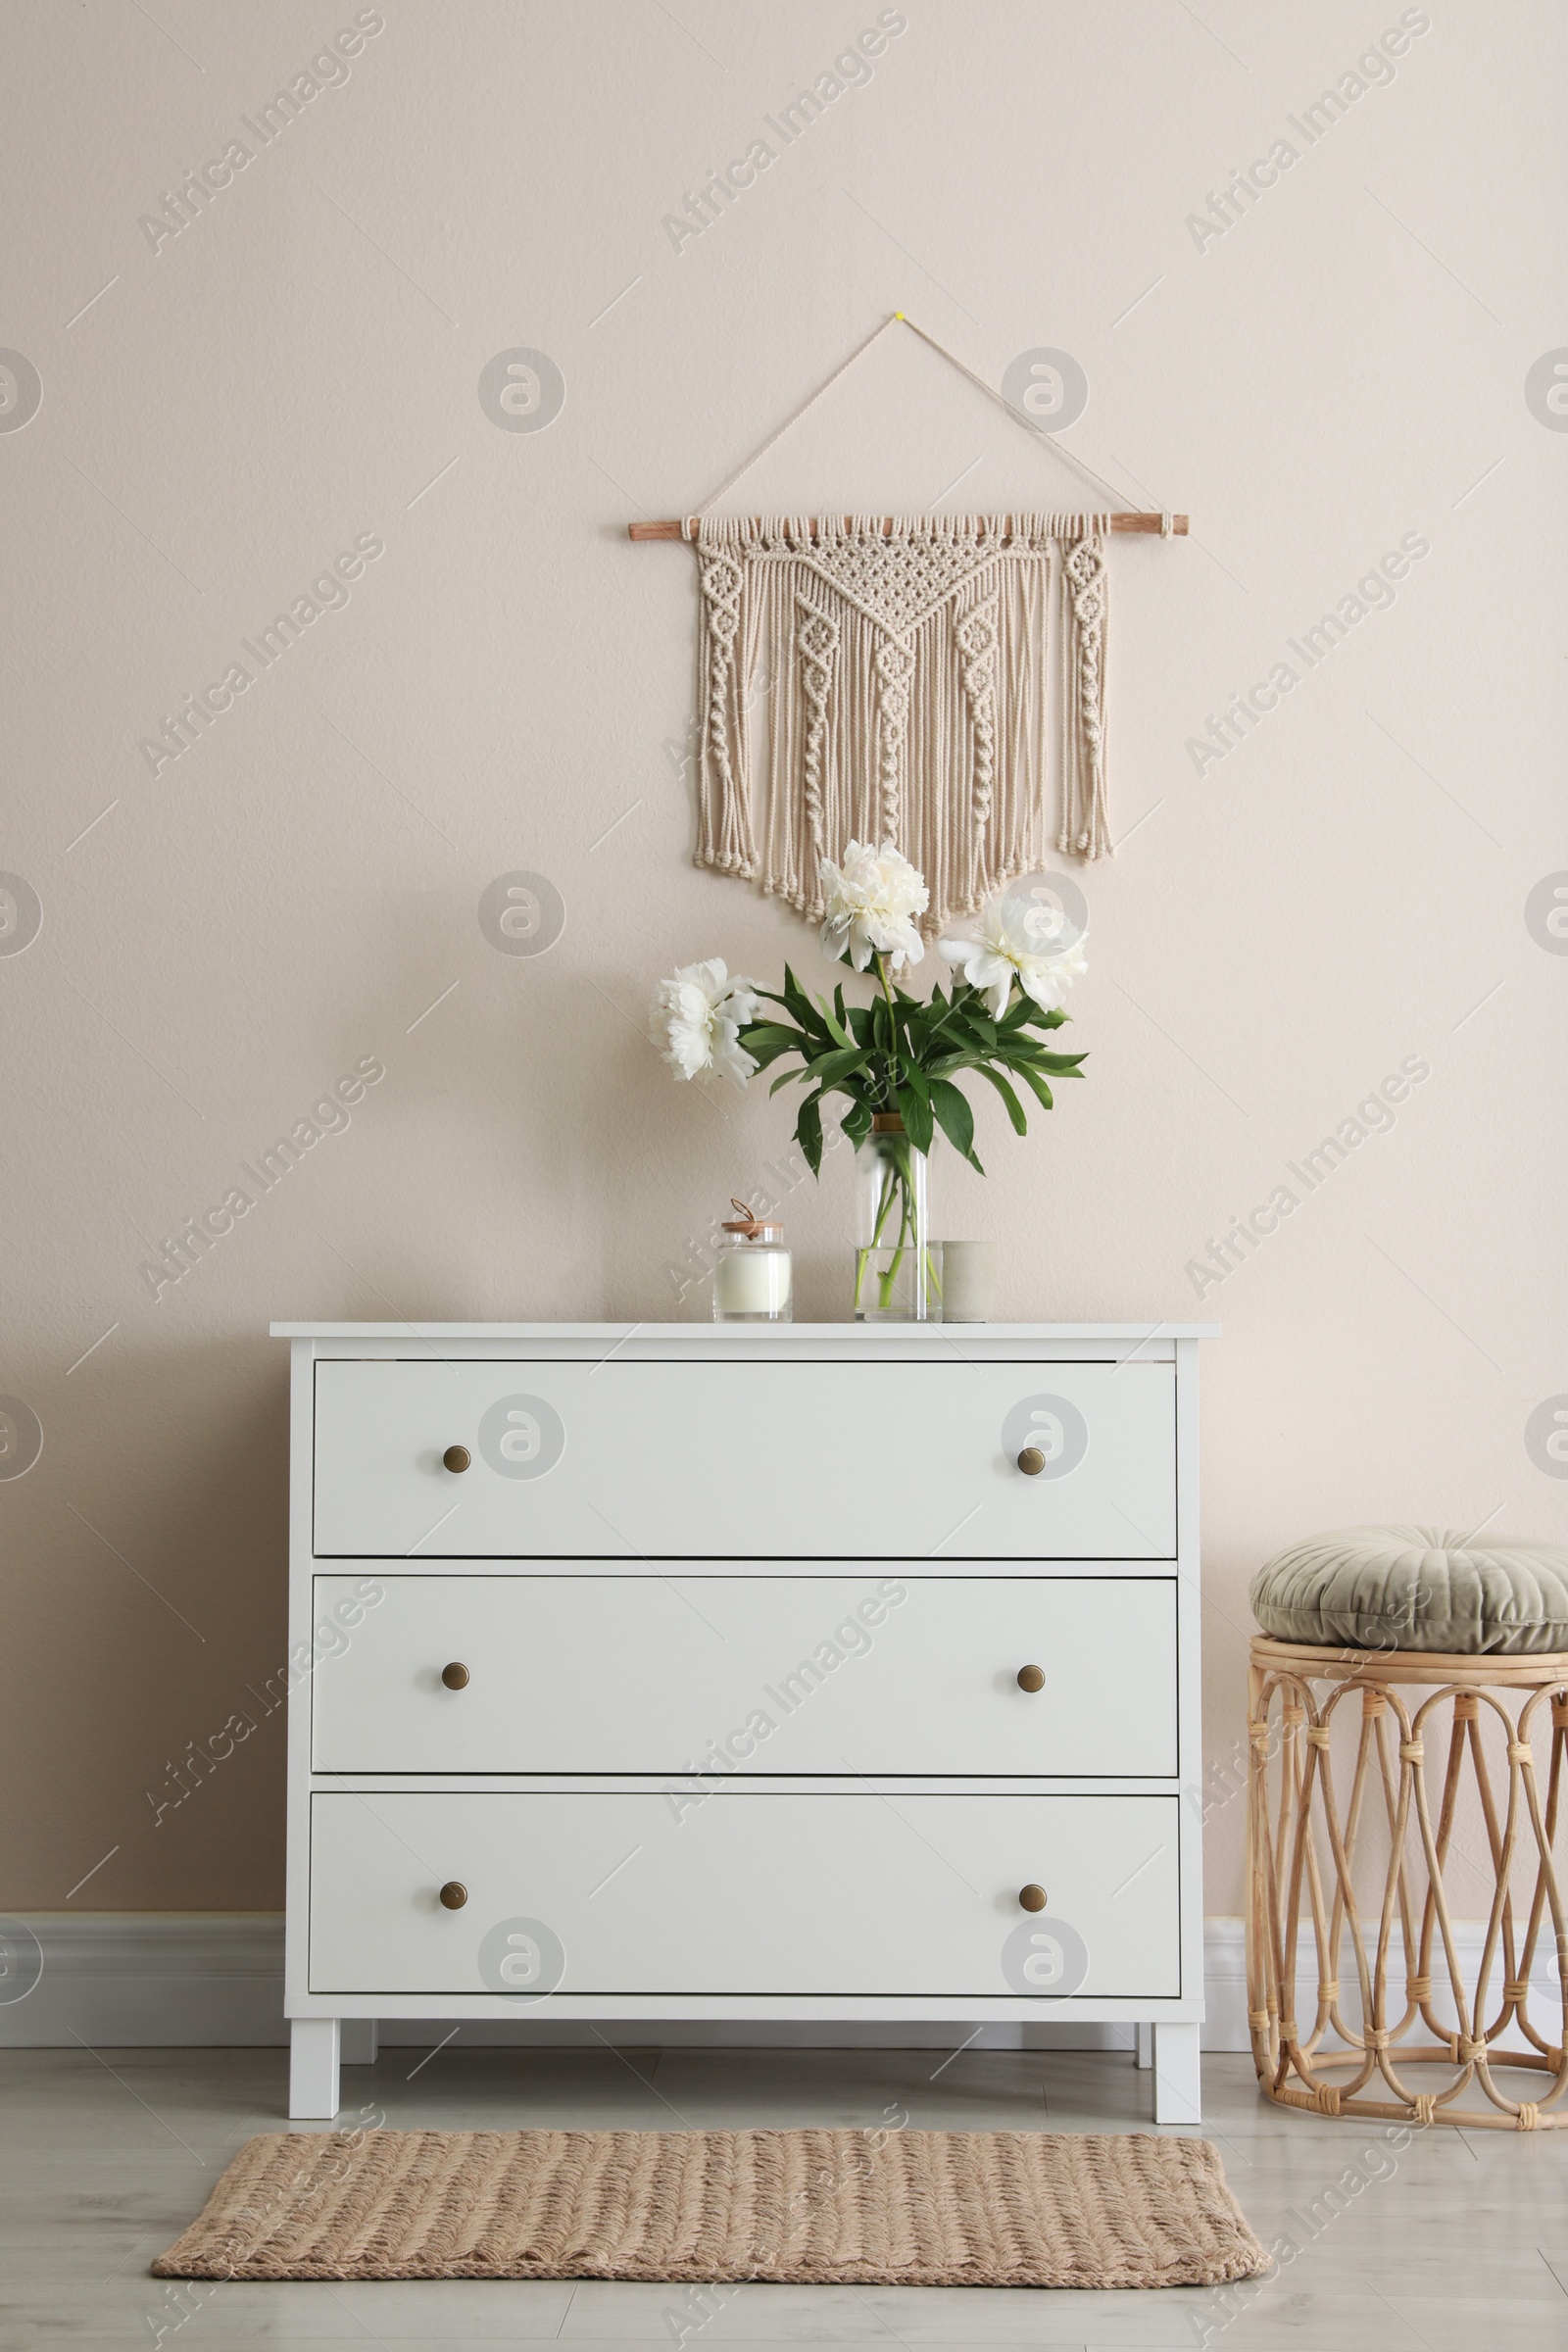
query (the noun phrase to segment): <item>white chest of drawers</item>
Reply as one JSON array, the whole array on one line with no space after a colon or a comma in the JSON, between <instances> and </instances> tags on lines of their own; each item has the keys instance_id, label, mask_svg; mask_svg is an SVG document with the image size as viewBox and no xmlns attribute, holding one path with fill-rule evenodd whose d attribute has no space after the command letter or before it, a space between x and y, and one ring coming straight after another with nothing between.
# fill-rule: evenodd
<instances>
[{"instance_id":1,"label":"white chest of drawers","mask_svg":"<svg viewBox=\"0 0 1568 2352\"><path fill-rule=\"evenodd\" d=\"M916 2023L1133 2021L1161 2123L1197 2120L1201 2008L1197 1354L1209 1326L755 1327L276 1324L292 1346L288 1913L285 1997L293 2036L292 2116L335 2115L340 2058L370 2054L376 2019L749 2020Z\"/></svg>"}]
</instances>

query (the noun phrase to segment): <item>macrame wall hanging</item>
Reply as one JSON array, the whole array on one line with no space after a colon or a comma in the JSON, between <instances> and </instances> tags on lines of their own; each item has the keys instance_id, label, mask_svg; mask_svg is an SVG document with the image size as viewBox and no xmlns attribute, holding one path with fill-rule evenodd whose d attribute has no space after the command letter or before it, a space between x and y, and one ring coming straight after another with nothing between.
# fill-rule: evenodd
<instances>
[{"instance_id":1,"label":"macrame wall hanging","mask_svg":"<svg viewBox=\"0 0 1568 2352\"><path fill-rule=\"evenodd\" d=\"M633 539L682 539L696 545L700 578L698 865L755 881L812 920L821 917L818 860L840 858L849 840L894 843L924 874L930 890L928 928L974 909L1004 882L1041 866L1048 844L1087 861L1111 853L1105 775L1106 543L1112 531L1187 532L1187 516L1105 510L1087 514L1041 512L963 516L693 517L629 526ZM906 324L1102 490L1118 495L1066 448L901 314L887 320L709 500L721 498L892 324ZM1048 815L1054 782L1059 810L1054 828Z\"/></svg>"}]
</instances>

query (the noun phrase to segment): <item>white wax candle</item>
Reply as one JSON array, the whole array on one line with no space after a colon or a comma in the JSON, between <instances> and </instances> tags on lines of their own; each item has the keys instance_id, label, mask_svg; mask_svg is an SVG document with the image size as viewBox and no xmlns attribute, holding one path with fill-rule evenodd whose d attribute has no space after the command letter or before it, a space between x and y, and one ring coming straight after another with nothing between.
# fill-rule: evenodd
<instances>
[{"instance_id":1,"label":"white wax candle","mask_svg":"<svg viewBox=\"0 0 1568 2352\"><path fill-rule=\"evenodd\" d=\"M715 1267L715 1301L719 1314L780 1315L789 1303L791 1285L791 1259L789 1251L770 1248L744 1247L720 1250Z\"/></svg>"},{"instance_id":2,"label":"white wax candle","mask_svg":"<svg viewBox=\"0 0 1568 2352\"><path fill-rule=\"evenodd\" d=\"M983 1322L992 1318L995 1293L995 1245L984 1241L944 1241L941 1255L942 1289L942 1320Z\"/></svg>"}]
</instances>

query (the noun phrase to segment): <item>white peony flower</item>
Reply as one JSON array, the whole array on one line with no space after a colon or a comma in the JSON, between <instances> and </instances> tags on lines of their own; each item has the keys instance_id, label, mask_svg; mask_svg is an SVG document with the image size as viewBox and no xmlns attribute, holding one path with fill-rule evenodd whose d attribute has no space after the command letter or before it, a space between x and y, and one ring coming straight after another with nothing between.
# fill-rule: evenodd
<instances>
[{"instance_id":1,"label":"white peony flower","mask_svg":"<svg viewBox=\"0 0 1568 2352\"><path fill-rule=\"evenodd\" d=\"M889 843L878 849L851 841L841 867L824 858L818 866L826 912L820 941L829 957L849 956L855 970L865 971L875 951L886 956L893 971L922 958L923 945L914 920L929 905L929 892L920 873Z\"/></svg>"},{"instance_id":2,"label":"white peony flower","mask_svg":"<svg viewBox=\"0 0 1568 2352\"><path fill-rule=\"evenodd\" d=\"M966 982L985 993L991 1016L999 1020L1006 1009L1014 979L1033 1002L1045 1011L1059 1006L1070 983L1088 969L1081 940L1057 951L1044 949L1039 908L1029 904L1004 897L990 900L973 922L971 934L941 938L937 952L951 963L961 965Z\"/></svg>"},{"instance_id":3,"label":"white peony flower","mask_svg":"<svg viewBox=\"0 0 1568 2352\"><path fill-rule=\"evenodd\" d=\"M759 1064L738 1043L738 1028L756 1019L760 1002L752 983L741 975L729 976L724 960L715 958L682 967L658 986L651 1010L652 1037L678 1079L689 1081L705 1070L715 1069L742 1088Z\"/></svg>"}]
</instances>

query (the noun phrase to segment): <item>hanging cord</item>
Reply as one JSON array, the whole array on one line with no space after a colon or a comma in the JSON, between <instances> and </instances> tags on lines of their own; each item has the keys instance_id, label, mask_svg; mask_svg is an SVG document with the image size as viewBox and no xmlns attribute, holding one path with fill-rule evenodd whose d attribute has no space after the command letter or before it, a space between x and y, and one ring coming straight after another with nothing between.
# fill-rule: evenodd
<instances>
[{"instance_id":1,"label":"hanging cord","mask_svg":"<svg viewBox=\"0 0 1568 2352\"><path fill-rule=\"evenodd\" d=\"M1060 456L1086 479L1108 494L1118 505L1132 507L1137 503L1101 475L1055 435L1036 422L950 350L904 314L894 315L933 350L946 360L972 384L996 403L1028 431L1048 441ZM1167 519L1162 514L1162 527Z\"/></svg>"},{"instance_id":2,"label":"hanging cord","mask_svg":"<svg viewBox=\"0 0 1568 2352\"><path fill-rule=\"evenodd\" d=\"M698 511L697 517L683 518L683 534L689 539L692 535L690 525L692 519L700 518L780 441L898 319L899 315L893 315L884 320L796 411L712 492Z\"/></svg>"},{"instance_id":3,"label":"hanging cord","mask_svg":"<svg viewBox=\"0 0 1568 2352\"><path fill-rule=\"evenodd\" d=\"M1098 472L1053 433L1036 422L948 348L901 312L889 316L796 411L709 496L694 515L682 518L682 535L689 540L693 535L692 523L699 520L792 429L894 324L903 323L1028 432L1047 441L1080 474L1122 506L1132 507L1137 504ZM1161 538L1170 536L1171 514L1161 512Z\"/></svg>"}]
</instances>

